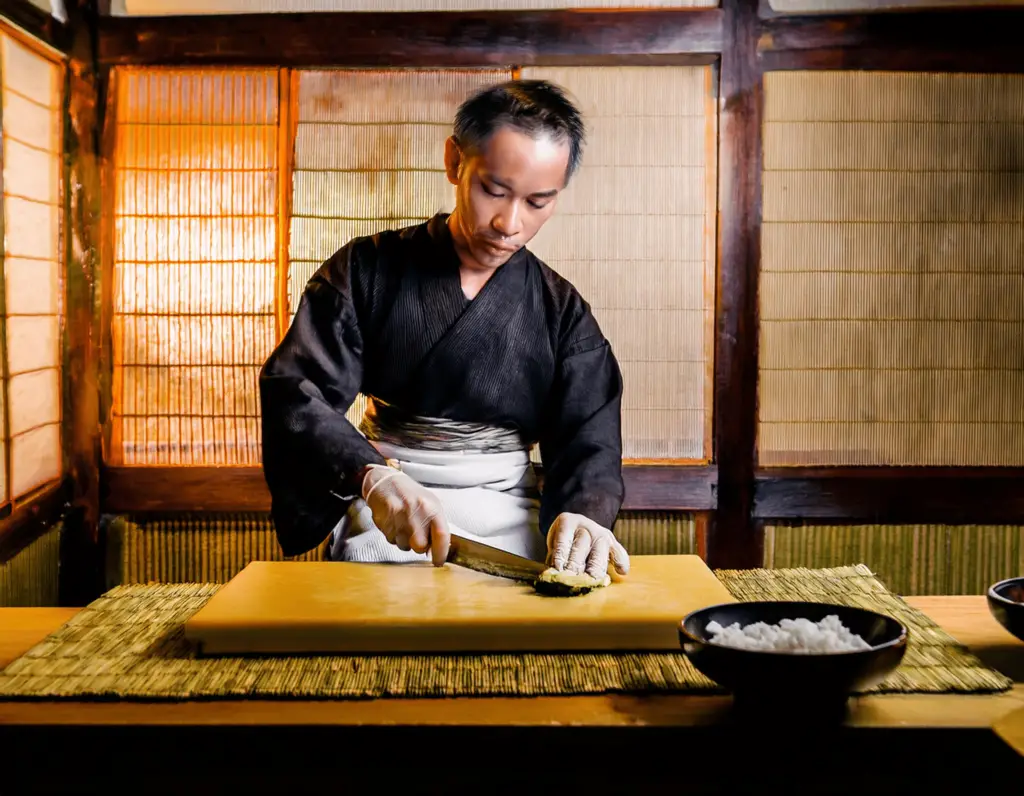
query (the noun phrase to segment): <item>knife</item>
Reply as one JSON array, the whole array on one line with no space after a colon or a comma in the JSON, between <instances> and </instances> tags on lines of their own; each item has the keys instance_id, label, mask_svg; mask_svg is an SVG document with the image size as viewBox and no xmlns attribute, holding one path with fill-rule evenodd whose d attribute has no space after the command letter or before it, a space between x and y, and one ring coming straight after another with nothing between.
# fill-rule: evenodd
<instances>
[{"instance_id":1,"label":"knife","mask_svg":"<svg viewBox=\"0 0 1024 796\"><path fill-rule=\"evenodd\" d=\"M497 548L453 534L450 537L450 546L446 562L490 575L533 583L548 567L545 563L519 556Z\"/></svg>"}]
</instances>

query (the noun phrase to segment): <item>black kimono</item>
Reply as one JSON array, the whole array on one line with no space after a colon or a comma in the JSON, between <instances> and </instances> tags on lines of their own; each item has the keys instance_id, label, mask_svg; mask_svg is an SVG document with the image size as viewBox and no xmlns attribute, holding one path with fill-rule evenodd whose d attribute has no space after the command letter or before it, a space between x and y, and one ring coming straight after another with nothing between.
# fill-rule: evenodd
<instances>
[{"instance_id":1,"label":"black kimono","mask_svg":"<svg viewBox=\"0 0 1024 796\"><path fill-rule=\"evenodd\" d=\"M518 430L525 441L539 442L544 476L540 505L540 527L544 533L558 514L572 511L612 529L624 496L621 468L621 371L588 306L573 286L524 248L498 269L472 301L462 293L458 258L443 213L424 224L352 240L324 264L309 281L289 331L263 367L259 379L262 416L263 469L272 497L272 513L282 551L290 557L313 549L325 539L342 517L359 490L354 476L366 465L385 461L344 415L360 392L419 416L476 422Z\"/></svg>"}]
</instances>

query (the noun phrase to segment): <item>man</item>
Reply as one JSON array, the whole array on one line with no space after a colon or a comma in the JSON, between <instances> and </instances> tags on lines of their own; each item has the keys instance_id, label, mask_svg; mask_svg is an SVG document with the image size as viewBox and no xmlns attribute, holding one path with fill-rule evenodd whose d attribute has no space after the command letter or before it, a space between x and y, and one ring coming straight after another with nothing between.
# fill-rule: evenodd
<instances>
[{"instance_id":1,"label":"man","mask_svg":"<svg viewBox=\"0 0 1024 796\"><path fill-rule=\"evenodd\" d=\"M403 562L430 559L439 567L445 562L452 532L573 572L605 577L610 562L621 575L628 571L629 556L611 532L624 495L621 467L621 371L589 308L573 286L524 248L553 214L558 197L579 165L585 131L580 114L559 88L544 81L519 80L487 88L461 105L445 149L445 171L456 190L455 210L415 226L351 240L323 265L308 282L289 331L260 374L263 433L263 464L280 545L287 556L311 550L329 535L332 560ZM367 394L370 404L358 430L344 417L358 393ZM544 470L543 490L539 495L528 451L538 441Z\"/></svg>"}]
</instances>

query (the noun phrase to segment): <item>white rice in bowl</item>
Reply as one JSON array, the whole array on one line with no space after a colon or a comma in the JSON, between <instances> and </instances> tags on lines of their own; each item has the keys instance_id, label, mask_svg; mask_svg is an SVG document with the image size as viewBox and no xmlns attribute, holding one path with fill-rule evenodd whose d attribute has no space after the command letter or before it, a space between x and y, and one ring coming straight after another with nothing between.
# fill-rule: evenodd
<instances>
[{"instance_id":1,"label":"white rice in bowl","mask_svg":"<svg viewBox=\"0 0 1024 796\"><path fill-rule=\"evenodd\" d=\"M725 627L716 621L710 622L706 628L712 642L720 645L749 650L779 651L810 654L854 651L872 649L870 645L860 636L852 632L842 624L837 615L830 615L816 623L804 618L782 619L777 625L759 622L740 627L738 622Z\"/></svg>"}]
</instances>

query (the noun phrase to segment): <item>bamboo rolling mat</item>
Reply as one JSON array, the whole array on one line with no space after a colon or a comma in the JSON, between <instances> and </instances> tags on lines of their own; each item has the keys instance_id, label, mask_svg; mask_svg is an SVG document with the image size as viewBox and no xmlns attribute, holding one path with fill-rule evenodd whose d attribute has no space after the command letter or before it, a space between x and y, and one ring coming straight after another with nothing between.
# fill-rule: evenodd
<instances>
[{"instance_id":1,"label":"bamboo rolling mat","mask_svg":"<svg viewBox=\"0 0 1024 796\"><path fill-rule=\"evenodd\" d=\"M200 658L183 636L182 624L221 587L214 584L123 585L110 590L0 673L0 698L136 699L161 700L247 698L344 698L567 695L609 693L718 693L722 690L694 669L683 653L424 655ZM1013 682L986 666L927 617L887 590L866 566L827 569L720 571L716 573L738 600L812 600L857 606L889 614L909 626L911 641L902 666L871 693L990 693L1008 690Z\"/></svg>"}]
</instances>

